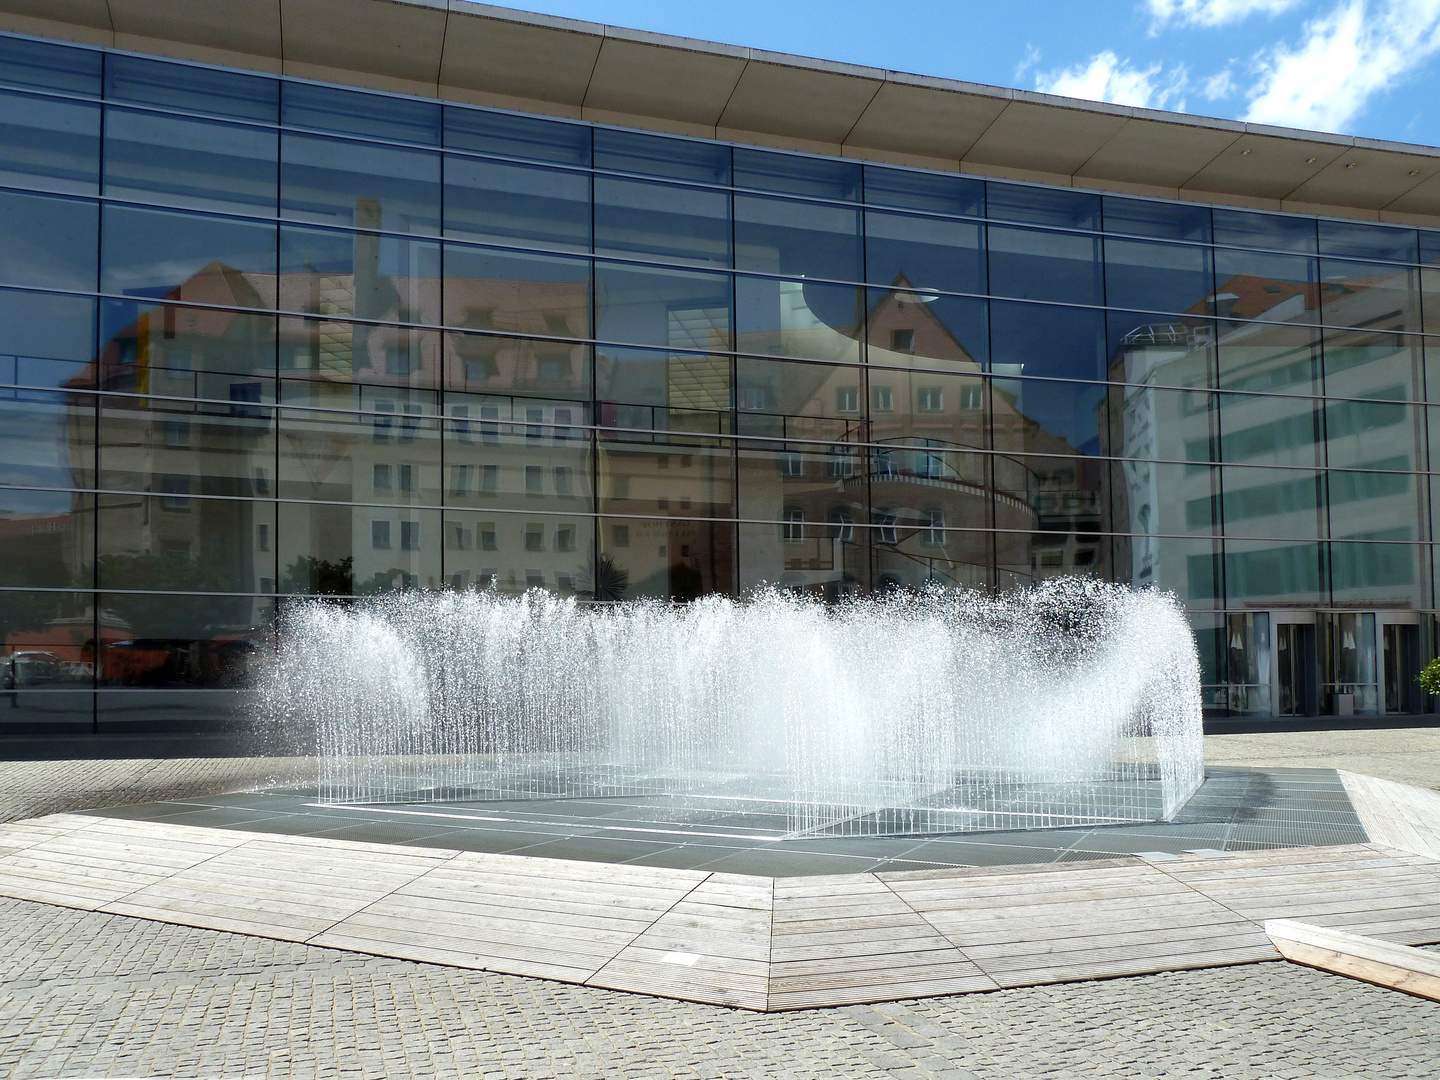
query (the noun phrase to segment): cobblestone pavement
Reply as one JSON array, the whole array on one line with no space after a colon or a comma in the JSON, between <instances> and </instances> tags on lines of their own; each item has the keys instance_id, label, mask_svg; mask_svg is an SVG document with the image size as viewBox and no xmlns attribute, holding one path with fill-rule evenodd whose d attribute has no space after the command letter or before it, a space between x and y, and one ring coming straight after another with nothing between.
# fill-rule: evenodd
<instances>
[{"instance_id":1,"label":"cobblestone pavement","mask_svg":"<svg viewBox=\"0 0 1440 1080\"><path fill-rule=\"evenodd\" d=\"M380 958L0 899L0 1077L467 1077L544 1078L885 1077L901 1080L1121 1077L1254 1078L1433 1077L1440 1068L1440 1005L1280 962L880 1005L768 1015Z\"/></svg>"},{"instance_id":2,"label":"cobblestone pavement","mask_svg":"<svg viewBox=\"0 0 1440 1080\"><path fill-rule=\"evenodd\" d=\"M1205 757L1207 764L1262 767L1337 768L1421 787L1440 789L1440 727L1343 731L1275 732L1206 736Z\"/></svg>"}]
</instances>

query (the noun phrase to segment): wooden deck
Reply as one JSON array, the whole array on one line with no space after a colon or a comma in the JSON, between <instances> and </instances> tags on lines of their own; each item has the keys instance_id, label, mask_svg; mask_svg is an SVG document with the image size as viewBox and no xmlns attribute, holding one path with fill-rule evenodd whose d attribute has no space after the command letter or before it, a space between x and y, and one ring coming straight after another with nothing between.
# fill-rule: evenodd
<instances>
[{"instance_id":1,"label":"wooden deck","mask_svg":"<svg viewBox=\"0 0 1440 1080\"><path fill-rule=\"evenodd\" d=\"M1150 861L1133 857L1094 862L775 879L717 873L407 847L62 814L0 826L0 895L139 918L275 938L367 953L766 1011L883 1001L1280 958L1263 927L1267 919L1290 919L1409 945L1440 942L1440 794L1345 773L1344 780L1373 843Z\"/></svg>"}]
</instances>

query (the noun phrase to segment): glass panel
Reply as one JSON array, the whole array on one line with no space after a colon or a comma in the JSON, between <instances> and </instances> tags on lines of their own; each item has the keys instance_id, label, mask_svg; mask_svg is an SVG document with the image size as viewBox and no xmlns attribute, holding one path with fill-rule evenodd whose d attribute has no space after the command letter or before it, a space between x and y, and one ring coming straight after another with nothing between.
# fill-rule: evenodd
<instances>
[{"instance_id":1,"label":"glass panel","mask_svg":"<svg viewBox=\"0 0 1440 1080\"><path fill-rule=\"evenodd\" d=\"M254 497L271 495L268 479L274 468L275 451L270 408L249 410L253 415L233 415L229 406L153 401L141 398L108 397L102 404L100 418L99 487L121 491L164 493L155 508L188 513L205 500L196 496ZM141 526L149 521L148 512L139 519ZM249 584L238 588L248 592Z\"/></svg>"},{"instance_id":2,"label":"glass panel","mask_svg":"<svg viewBox=\"0 0 1440 1080\"><path fill-rule=\"evenodd\" d=\"M0 394L0 484L61 489L93 486L94 407L88 395L70 400L68 395L38 391L2 390ZM37 499L53 501L58 498L68 504L69 496L37 496Z\"/></svg>"},{"instance_id":3,"label":"glass panel","mask_svg":"<svg viewBox=\"0 0 1440 1080\"><path fill-rule=\"evenodd\" d=\"M94 386L94 299L0 289L0 382L40 387Z\"/></svg>"},{"instance_id":4,"label":"glass panel","mask_svg":"<svg viewBox=\"0 0 1440 1080\"><path fill-rule=\"evenodd\" d=\"M854 201L860 197L862 171L860 163L831 158L807 157L736 146L733 158L734 185L739 187L821 198Z\"/></svg>"},{"instance_id":5,"label":"glass panel","mask_svg":"<svg viewBox=\"0 0 1440 1080\"><path fill-rule=\"evenodd\" d=\"M1111 386L1109 393L1109 428L1103 450L1104 454L1116 457L1202 463L1217 460L1218 413L1214 394L1203 391L1166 390L1134 385Z\"/></svg>"},{"instance_id":6,"label":"glass panel","mask_svg":"<svg viewBox=\"0 0 1440 1080\"><path fill-rule=\"evenodd\" d=\"M98 218L97 206L90 202L5 193L0 193L0 279L9 284L87 291L94 289Z\"/></svg>"},{"instance_id":7,"label":"glass panel","mask_svg":"<svg viewBox=\"0 0 1440 1080\"><path fill-rule=\"evenodd\" d=\"M865 213L866 281L889 287L910 287L923 296L930 290L984 294L985 290L985 256L979 224L873 211Z\"/></svg>"},{"instance_id":8,"label":"glass panel","mask_svg":"<svg viewBox=\"0 0 1440 1080\"><path fill-rule=\"evenodd\" d=\"M449 156L445 163L445 231L447 236L543 248L585 252L590 250L591 209L590 204L590 178L587 174Z\"/></svg>"},{"instance_id":9,"label":"glass panel","mask_svg":"<svg viewBox=\"0 0 1440 1080\"><path fill-rule=\"evenodd\" d=\"M0 38L0 82L25 87L53 90L98 97L101 92L101 70L103 54L98 50L84 49L13 37Z\"/></svg>"},{"instance_id":10,"label":"glass panel","mask_svg":"<svg viewBox=\"0 0 1440 1080\"><path fill-rule=\"evenodd\" d=\"M1100 385L1013 378L994 378L992 382L991 396L993 445L999 450L1063 455L1098 454L1101 448L1101 433L1108 428L1105 404L1107 387Z\"/></svg>"},{"instance_id":11,"label":"glass panel","mask_svg":"<svg viewBox=\"0 0 1440 1080\"><path fill-rule=\"evenodd\" d=\"M594 132L594 164L596 168L634 173L676 180L722 185L730 184L730 146L711 142L597 128Z\"/></svg>"},{"instance_id":12,"label":"glass panel","mask_svg":"<svg viewBox=\"0 0 1440 1080\"><path fill-rule=\"evenodd\" d=\"M0 184L68 193L95 194L98 189L100 137L100 108L96 105L11 93L0 93Z\"/></svg>"},{"instance_id":13,"label":"glass panel","mask_svg":"<svg viewBox=\"0 0 1440 1080\"><path fill-rule=\"evenodd\" d=\"M591 396L590 346L571 343L490 335L449 333L445 336L446 384L448 388L476 393L520 395L588 400Z\"/></svg>"},{"instance_id":14,"label":"glass panel","mask_svg":"<svg viewBox=\"0 0 1440 1080\"><path fill-rule=\"evenodd\" d=\"M742 522L738 527L739 559L739 587L742 593L768 585L834 602L869 590L872 528L865 522L863 510L841 502L827 510L828 518L767 524Z\"/></svg>"},{"instance_id":15,"label":"glass panel","mask_svg":"<svg viewBox=\"0 0 1440 1080\"><path fill-rule=\"evenodd\" d=\"M1299 257L1217 249L1214 253L1216 293L1213 299L1215 313L1226 320L1250 319L1318 323L1318 268L1316 260Z\"/></svg>"},{"instance_id":16,"label":"glass panel","mask_svg":"<svg viewBox=\"0 0 1440 1080\"><path fill-rule=\"evenodd\" d=\"M1219 339L1217 345L1218 387L1229 390L1272 393L1317 394L1319 390L1319 333L1310 327L1272 324L1218 323Z\"/></svg>"},{"instance_id":17,"label":"glass panel","mask_svg":"<svg viewBox=\"0 0 1440 1080\"><path fill-rule=\"evenodd\" d=\"M1163 536L1181 537L1214 535L1220 532L1221 499L1220 470L1206 466L1137 460L1114 462L1109 465L1110 507L1102 507L1106 517L1105 530L1130 535L1136 540L1131 552L1139 553L1147 546L1139 540ZM1043 514L1047 507L1043 504L1036 508ZM1312 497L1315 479L1311 476Z\"/></svg>"},{"instance_id":18,"label":"glass panel","mask_svg":"<svg viewBox=\"0 0 1440 1080\"><path fill-rule=\"evenodd\" d=\"M1296 396L1218 395L1221 457L1225 462L1315 468L1323 466L1323 451L1321 419L1314 400Z\"/></svg>"},{"instance_id":19,"label":"glass panel","mask_svg":"<svg viewBox=\"0 0 1440 1080\"><path fill-rule=\"evenodd\" d=\"M1270 214L1228 209L1214 208L1212 212L1213 237L1216 244L1313 253L1317 250L1316 225L1315 219L1301 216ZM1217 280L1224 281L1224 276L1217 271Z\"/></svg>"},{"instance_id":20,"label":"glass panel","mask_svg":"<svg viewBox=\"0 0 1440 1080\"><path fill-rule=\"evenodd\" d=\"M275 317L268 315L120 301L102 301L99 387L110 390L175 397L196 397L236 403L224 411L236 417L268 421L270 410L253 408L250 404L275 401Z\"/></svg>"},{"instance_id":21,"label":"glass panel","mask_svg":"<svg viewBox=\"0 0 1440 1080\"><path fill-rule=\"evenodd\" d=\"M101 291L140 297L242 307L271 308L275 294L275 226L271 224L107 205L104 210L101 256Z\"/></svg>"},{"instance_id":22,"label":"glass panel","mask_svg":"<svg viewBox=\"0 0 1440 1080\"><path fill-rule=\"evenodd\" d=\"M739 358L736 363L737 403L741 433L802 437L812 436L857 438L862 422L863 371L855 367L833 367L828 365Z\"/></svg>"},{"instance_id":23,"label":"glass panel","mask_svg":"<svg viewBox=\"0 0 1440 1080\"><path fill-rule=\"evenodd\" d=\"M736 322L738 351L755 354L856 362L860 361L859 329L864 323L864 290L859 288L798 281L736 277Z\"/></svg>"},{"instance_id":24,"label":"glass panel","mask_svg":"<svg viewBox=\"0 0 1440 1080\"><path fill-rule=\"evenodd\" d=\"M274 531L276 504L262 500L196 499L169 491L159 495L100 495L99 550L96 573L101 588L169 592L248 592L273 590L275 574ZM127 597L129 622L142 610L164 611L164 601L175 597ZM223 608L229 601L216 599Z\"/></svg>"},{"instance_id":25,"label":"glass panel","mask_svg":"<svg viewBox=\"0 0 1440 1080\"><path fill-rule=\"evenodd\" d=\"M489 330L560 337L590 338L590 260L512 254L447 244L445 254L444 312L446 324L464 329Z\"/></svg>"},{"instance_id":26,"label":"glass panel","mask_svg":"<svg viewBox=\"0 0 1440 1080\"><path fill-rule=\"evenodd\" d=\"M1094 229L1099 227L1101 196L1095 193L1061 189L1015 185L992 181L986 183L988 216L992 219L1082 229Z\"/></svg>"},{"instance_id":27,"label":"glass panel","mask_svg":"<svg viewBox=\"0 0 1440 1080\"><path fill-rule=\"evenodd\" d=\"M440 142L441 105L414 98L389 96L314 84L286 81L283 90L281 124L318 129L396 141L438 146Z\"/></svg>"},{"instance_id":28,"label":"glass panel","mask_svg":"<svg viewBox=\"0 0 1440 1080\"><path fill-rule=\"evenodd\" d=\"M1423 460L1420 408L1402 401L1363 400L1359 401L1331 401L1325 405L1324 421L1328 462L1331 467L1388 468L1409 468L1412 461ZM1371 465L1376 460L1394 461L1397 456L1404 461L1403 465Z\"/></svg>"},{"instance_id":29,"label":"glass panel","mask_svg":"<svg viewBox=\"0 0 1440 1080\"><path fill-rule=\"evenodd\" d=\"M1102 199L1105 231L1159 239L1182 240L1204 243L1211 240L1211 211L1209 206L1126 198L1119 196L1104 195Z\"/></svg>"},{"instance_id":30,"label":"glass panel","mask_svg":"<svg viewBox=\"0 0 1440 1080\"><path fill-rule=\"evenodd\" d=\"M1421 384L1422 343L1419 337L1379 332L1327 331L1324 336L1325 392L1332 396L1417 400L1424 396L1418 390Z\"/></svg>"},{"instance_id":31,"label":"glass panel","mask_svg":"<svg viewBox=\"0 0 1440 1080\"><path fill-rule=\"evenodd\" d=\"M585 167L590 164L591 128L585 125L447 105L444 109L445 147L531 160Z\"/></svg>"},{"instance_id":32,"label":"glass panel","mask_svg":"<svg viewBox=\"0 0 1440 1080\"><path fill-rule=\"evenodd\" d=\"M612 427L657 430L683 430L719 434L728 431L731 406L731 360L728 356L603 347L597 355L597 396L602 402L602 423Z\"/></svg>"},{"instance_id":33,"label":"glass panel","mask_svg":"<svg viewBox=\"0 0 1440 1080\"><path fill-rule=\"evenodd\" d=\"M277 121L280 80L206 66L196 66L112 53L107 55L105 65L105 94L108 99L273 123Z\"/></svg>"},{"instance_id":34,"label":"glass panel","mask_svg":"<svg viewBox=\"0 0 1440 1080\"><path fill-rule=\"evenodd\" d=\"M320 223L430 235L440 231L440 154L287 132L282 139L280 172L282 213Z\"/></svg>"},{"instance_id":35,"label":"glass panel","mask_svg":"<svg viewBox=\"0 0 1440 1080\"><path fill-rule=\"evenodd\" d=\"M730 275L653 269L598 262L595 266L596 282L596 336L602 340L664 347L729 349L731 280Z\"/></svg>"},{"instance_id":36,"label":"glass panel","mask_svg":"<svg viewBox=\"0 0 1440 1080\"><path fill-rule=\"evenodd\" d=\"M1324 322L1328 325L1407 331L1420 329L1420 301L1418 293L1418 271L1389 265L1344 262L1322 258L1320 262L1320 304Z\"/></svg>"},{"instance_id":37,"label":"glass panel","mask_svg":"<svg viewBox=\"0 0 1440 1080\"><path fill-rule=\"evenodd\" d=\"M1227 540L1224 545L1224 578L1227 603L1238 606L1266 602L1290 604L1327 602L1329 589L1322 586L1329 574L1322 570L1325 544L1312 542L1300 543L1291 541Z\"/></svg>"},{"instance_id":38,"label":"glass panel","mask_svg":"<svg viewBox=\"0 0 1440 1080\"><path fill-rule=\"evenodd\" d=\"M1117 381L1165 386L1205 387L1213 380L1215 322L1207 319L1148 313L1110 311L1106 316L1110 358L1109 377Z\"/></svg>"},{"instance_id":39,"label":"glass panel","mask_svg":"<svg viewBox=\"0 0 1440 1080\"><path fill-rule=\"evenodd\" d=\"M1413 473L1344 471L1332 470L1326 476L1331 535L1337 538L1380 537L1394 540L1415 541L1424 535L1422 496L1423 481ZM1371 467L1378 467L1392 462L1403 463L1403 455L1394 460L1377 459Z\"/></svg>"},{"instance_id":40,"label":"glass panel","mask_svg":"<svg viewBox=\"0 0 1440 1080\"><path fill-rule=\"evenodd\" d=\"M988 353L988 306L985 300L920 293L905 288L868 290L869 308L866 321L868 342L867 354L870 365L936 367L967 371L985 370Z\"/></svg>"},{"instance_id":41,"label":"glass panel","mask_svg":"<svg viewBox=\"0 0 1440 1080\"><path fill-rule=\"evenodd\" d=\"M1281 469L1229 466L1223 469L1223 495L1221 505L1226 534L1234 536L1285 539L1323 538L1326 534L1323 473L1306 469Z\"/></svg>"},{"instance_id":42,"label":"glass panel","mask_svg":"<svg viewBox=\"0 0 1440 1080\"><path fill-rule=\"evenodd\" d=\"M745 440L738 443L739 514L742 518L771 523L799 523L800 527L777 531L775 535L792 543L806 536L812 540L837 539L848 544L864 541L857 535L866 523L867 452L856 431L828 442ZM828 553L829 544L821 545Z\"/></svg>"},{"instance_id":43,"label":"glass panel","mask_svg":"<svg viewBox=\"0 0 1440 1080\"><path fill-rule=\"evenodd\" d=\"M594 183L596 252L614 254L634 253L669 260L728 267L731 263L730 246L729 194L725 192L597 176Z\"/></svg>"},{"instance_id":44,"label":"glass panel","mask_svg":"<svg viewBox=\"0 0 1440 1080\"><path fill-rule=\"evenodd\" d=\"M1349 715L1375 715L1379 710L1376 617L1374 612L1334 612L1322 616L1322 710L1327 713ZM1332 556L1349 560L1350 553L1332 544ZM1337 570L1337 575L1347 580L1351 573Z\"/></svg>"},{"instance_id":45,"label":"glass panel","mask_svg":"<svg viewBox=\"0 0 1440 1080\"><path fill-rule=\"evenodd\" d=\"M682 518L648 519L630 518L601 520L599 573L586 582L585 592L605 601L650 597L689 601L712 592L735 593L735 525L731 522L690 520Z\"/></svg>"},{"instance_id":46,"label":"glass panel","mask_svg":"<svg viewBox=\"0 0 1440 1080\"><path fill-rule=\"evenodd\" d=\"M864 168L865 202L869 204L951 215L984 216L984 182L976 179L939 173L912 171L867 164Z\"/></svg>"},{"instance_id":47,"label":"glass panel","mask_svg":"<svg viewBox=\"0 0 1440 1080\"><path fill-rule=\"evenodd\" d=\"M9 691L0 713L0 720L8 729L13 724L38 723L51 727L67 723L83 724L83 730L89 733L93 700L87 691L93 684L95 669L95 621L94 594L89 592L53 593L6 590L0 593L0 630L4 643L0 650L0 686Z\"/></svg>"},{"instance_id":48,"label":"glass panel","mask_svg":"<svg viewBox=\"0 0 1440 1080\"><path fill-rule=\"evenodd\" d=\"M1105 379L1103 314L1099 311L992 301L990 310L992 371L1007 376L1053 377L1079 379Z\"/></svg>"},{"instance_id":49,"label":"glass panel","mask_svg":"<svg viewBox=\"0 0 1440 1080\"><path fill-rule=\"evenodd\" d=\"M593 592L595 522L591 516L536 516L445 510L444 543L445 584L452 590L491 589L512 594L539 587L565 596L576 595L587 597ZM602 571L601 590L614 584L611 575Z\"/></svg>"},{"instance_id":50,"label":"glass panel","mask_svg":"<svg viewBox=\"0 0 1440 1080\"><path fill-rule=\"evenodd\" d=\"M1158 244L1108 238L1104 244L1106 302L1109 306L1149 311L1202 315L1208 313L1213 289L1210 274L1210 249L1173 244Z\"/></svg>"},{"instance_id":51,"label":"glass panel","mask_svg":"<svg viewBox=\"0 0 1440 1080\"><path fill-rule=\"evenodd\" d=\"M1105 463L1073 456L997 455L993 463L994 486L997 494L995 513L1000 528L1020 527L1054 535L1058 543L1073 535L1096 550L1107 527L1110 511L1108 467ZM1072 558L1066 565L1075 565Z\"/></svg>"},{"instance_id":52,"label":"glass panel","mask_svg":"<svg viewBox=\"0 0 1440 1080\"><path fill-rule=\"evenodd\" d=\"M1220 540L1201 537L1180 537L1145 535L1128 536L1111 537L1114 567L1113 578L1138 588L1150 586L1175 593L1187 608L1204 610L1222 607L1225 600L1220 589ZM1196 631L1203 670L1208 657L1212 662L1210 670L1201 677L1208 684L1213 678L1213 638Z\"/></svg>"},{"instance_id":53,"label":"glass panel","mask_svg":"<svg viewBox=\"0 0 1440 1080\"><path fill-rule=\"evenodd\" d=\"M990 583L994 533L946 528L943 512L926 503L918 510L908 506L894 506L881 503L873 516L878 525L871 530L874 588L881 592L899 588L920 589L932 587L955 588L984 588Z\"/></svg>"},{"instance_id":54,"label":"glass panel","mask_svg":"<svg viewBox=\"0 0 1440 1080\"><path fill-rule=\"evenodd\" d=\"M276 169L277 137L274 131L195 119L113 109L107 113L105 133L105 193L113 197L147 199L200 209L274 215L276 207Z\"/></svg>"},{"instance_id":55,"label":"glass panel","mask_svg":"<svg viewBox=\"0 0 1440 1080\"><path fill-rule=\"evenodd\" d=\"M179 636L164 641L167 651L157 654L168 659L131 682L117 672L110 682L103 675L94 699L95 732L100 735L170 734L191 737L202 733L227 738L256 732L258 708L254 691L247 688L251 652L274 646L266 627L273 619L273 600L256 597L247 608L236 605L234 618L226 616L224 635L217 640L187 636L183 625L176 628ZM106 648L106 663L116 659L120 642ZM195 671L186 665L191 655L198 658ZM203 611L204 599L195 603ZM194 634L210 632L201 627Z\"/></svg>"},{"instance_id":56,"label":"glass panel","mask_svg":"<svg viewBox=\"0 0 1440 1080\"><path fill-rule=\"evenodd\" d=\"M278 549L280 572L280 591L290 594L329 595L369 595L403 589L435 589L441 587L442 512L394 506L354 506L341 503L281 503L279 509Z\"/></svg>"},{"instance_id":57,"label":"glass panel","mask_svg":"<svg viewBox=\"0 0 1440 1080\"><path fill-rule=\"evenodd\" d=\"M734 517L734 475L731 446L727 441L671 435L602 435L597 455L601 514L642 515L671 514L686 517Z\"/></svg>"},{"instance_id":58,"label":"glass panel","mask_svg":"<svg viewBox=\"0 0 1440 1080\"><path fill-rule=\"evenodd\" d=\"M440 426L432 393L365 389L358 411L287 409L279 411L279 498L368 503L440 504L441 479Z\"/></svg>"},{"instance_id":59,"label":"glass panel","mask_svg":"<svg viewBox=\"0 0 1440 1080\"><path fill-rule=\"evenodd\" d=\"M1420 262L1428 264L1432 264L1440 260L1440 231L1435 230L1419 229Z\"/></svg>"},{"instance_id":60,"label":"glass panel","mask_svg":"<svg viewBox=\"0 0 1440 1080\"><path fill-rule=\"evenodd\" d=\"M329 318L282 318L280 322L279 362L281 376L287 379L306 379L321 383L344 383L354 382L393 387L434 388L441 384L441 334L402 326L354 324ZM317 404L326 402L323 396L306 395ZM298 389L298 383L287 383L287 389Z\"/></svg>"},{"instance_id":61,"label":"glass panel","mask_svg":"<svg viewBox=\"0 0 1440 1080\"><path fill-rule=\"evenodd\" d=\"M1352 222L1321 219L1318 223L1319 239L1319 250L1322 254L1363 259L1379 259L1414 263L1419 257L1416 229Z\"/></svg>"},{"instance_id":62,"label":"glass panel","mask_svg":"<svg viewBox=\"0 0 1440 1080\"><path fill-rule=\"evenodd\" d=\"M928 372L898 370L870 372L870 398L871 440L877 442L901 441L914 446L943 447L984 447L986 443L986 381L978 374L966 376L944 375ZM839 373L843 380L845 368Z\"/></svg>"},{"instance_id":63,"label":"glass panel","mask_svg":"<svg viewBox=\"0 0 1440 1080\"><path fill-rule=\"evenodd\" d=\"M348 317L393 321L434 323L439 321L440 248L438 244L373 233L314 229L289 226L281 228L280 245L281 286L279 303L282 309L342 319Z\"/></svg>"},{"instance_id":64,"label":"glass panel","mask_svg":"<svg viewBox=\"0 0 1440 1080\"><path fill-rule=\"evenodd\" d=\"M449 394L446 398L444 501L447 506L508 511L514 514L585 514L593 511L592 488L591 443L582 408L570 402Z\"/></svg>"},{"instance_id":65,"label":"glass panel","mask_svg":"<svg viewBox=\"0 0 1440 1080\"><path fill-rule=\"evenodd\" d=\"M989 228L989 268L991 291L996 295L1084 304L1103 303L1103 293L1099 238L1089 236L996 226Z\"/></svg>"},{"instance_id":66,"label":"glass panel","mask_svg":"<svg viewBox=\"0 0 1440 1080\"><path fill-rule=\"evenodd\" d=\"M736 196L734 201L736 266L741 269L800 277L860 281L862 274L862 244L858 209L752 196Z\"/></svg>"}]
</instances>

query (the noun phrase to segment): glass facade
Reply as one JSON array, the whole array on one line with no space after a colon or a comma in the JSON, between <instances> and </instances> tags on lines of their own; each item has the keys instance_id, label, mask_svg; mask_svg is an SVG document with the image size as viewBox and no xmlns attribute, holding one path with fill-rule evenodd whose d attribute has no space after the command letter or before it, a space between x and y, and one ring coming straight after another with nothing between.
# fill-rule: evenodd
<instances>
[{"instance_id":1,"label":"glass facade","mask_svg":"<svg viewBox=\"0 0 1440 1080\"><path fill-rule=\"evenodd\" d=\"M0 728L52 732L182 730L219 721L233 708L287 598L411 589L545 589L596 601L743 592L764 583L830 598L898 587L1004 588L1080 573L1174 591L1186 602L1201 644L1208 706L1217 715L1381 714L1428 710L1412 680L1435 635L1431 430L1440 431L1440 233L996 181L609 128L0 36L0 623L9 693Z\"/></svg>"}]
</instances>

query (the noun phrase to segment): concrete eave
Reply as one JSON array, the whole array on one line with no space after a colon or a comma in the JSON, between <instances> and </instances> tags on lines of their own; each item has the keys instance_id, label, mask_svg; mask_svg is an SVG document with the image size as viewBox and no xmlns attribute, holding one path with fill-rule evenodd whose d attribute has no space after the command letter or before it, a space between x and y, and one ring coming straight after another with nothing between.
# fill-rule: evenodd
<instances>
[{"instance_id":1,"label":"concrete eave","mask_svg":"<svg viewBox=\"0 0 1440 1080\"><path fill-rule=\"evenodd\" d=\"M0 29L391 91L668 132L998 177L1220 204L1440 226L1440 152L1438 148L1251 124L1093 102L820 60L528 13L462 0L0 0Z\"/></svg>"}]
</instances>

